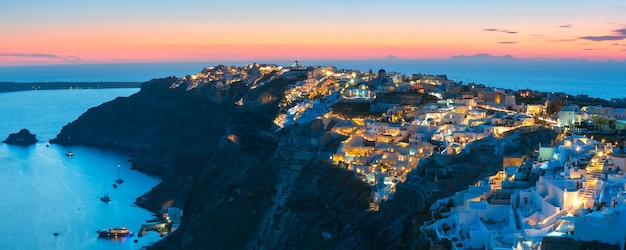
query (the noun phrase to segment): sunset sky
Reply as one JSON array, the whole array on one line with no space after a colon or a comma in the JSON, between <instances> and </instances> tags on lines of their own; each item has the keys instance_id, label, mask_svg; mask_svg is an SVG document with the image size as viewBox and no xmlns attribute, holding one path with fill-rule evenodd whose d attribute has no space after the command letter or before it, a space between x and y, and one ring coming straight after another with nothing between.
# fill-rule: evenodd
<instances>
[{"instance_id":1,"label":"sunset sky","mask_svg":"<svg viewBox=\"0 0 626 250\"><path fill-rule=\"evenodd\" d=\"M390 55L406 59L441 59L456 55L469 55L484 53L500 56L509 55L521 58L582 58L592 60L626 60L626 0L577 1L465 1L368 1L280 1L276 0L202 1L119 0L97 1L71 0L60 1L38 0L0 0L0 65L176 61L257 60L304 60L367 59L380 58Z\"/></svg>"}]
</instances>

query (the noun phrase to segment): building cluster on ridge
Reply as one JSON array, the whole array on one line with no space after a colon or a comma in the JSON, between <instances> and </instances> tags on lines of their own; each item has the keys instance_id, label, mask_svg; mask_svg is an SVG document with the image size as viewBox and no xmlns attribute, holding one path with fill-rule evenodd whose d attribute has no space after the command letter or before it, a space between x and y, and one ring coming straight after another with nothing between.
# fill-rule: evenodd
<instances>
[{"instance_id":1,"label":"building cluster on ridge","mask_svg":"<svg viewBox=\"0 0 626 250\"><path fill-rule=\"evenodd\" d=\"M516 164L503 165L503 169L495 175L479 181L465 190L457 193L452 197L439 200L430 207L435 219L423 226L423 230L435 241L447 241L461 249L535 249L542 245L544 248L583 245L594 240L597 245L588 247L616 249L624 249L626 234L623 227L626 220L626 198L624 190L626 186L626 178L624 170L626 165L626 155L622 144L615 145L574 134L565 138L552 147L541 147L533 157L513 159Z\"/></svg>"},{"instance_id":2,"label":"building cluster on ridge","mask_svg":"<svg viewBox=\"0 0 626 250\"><path fill-rule=\"evenodd\" d=\"M468 189L436 202L430 208L434 218L421 228L434 243L446 242L458 249L535 249L541 245L548 246L594 241L610 246L624 247L626 212L625 196L626 178L624 174L626 159L622 144L602 142L578 135L567 136L554 145L538 147L534 156L507 158L498 173L485 179L457 181L460 176L478 177L483 168L475 168L458 163L469 157L475 157L475 163L484 165L518 147L523 134L537 131L541 127L563 132L583 132L618 133L626 128L626 109L593 105L581 107L567 102L556 104L564 95L523 90L513 91L487 87L483 85L457 83L442 75L404 74L384 70L364 72L356 70L341 70L331 66L304 67L296 62L289 67L253 64L242 67L212 67L184 79L190 88L210 84L223 89L234 82L242 81L252 87L257 87L277 77L300 80L284 89L284 97L279 105L280 112L274 120L277 130L292 126L301 126L319 119L323 124L324 132L310 139L310 150L317 152L333 142L340 141L336 151L321 154L334 164L352 171L373 188L370 210L377 211L383 202L393 198L397 185L408 183L407 178L423 165L435 162L441 167L429 173L435 178L419 177L423 181L415 187L423 192L448 189L454 190L471 181ZM597 233L619 227L609 233Z\"/></svg>"}]
</instances>

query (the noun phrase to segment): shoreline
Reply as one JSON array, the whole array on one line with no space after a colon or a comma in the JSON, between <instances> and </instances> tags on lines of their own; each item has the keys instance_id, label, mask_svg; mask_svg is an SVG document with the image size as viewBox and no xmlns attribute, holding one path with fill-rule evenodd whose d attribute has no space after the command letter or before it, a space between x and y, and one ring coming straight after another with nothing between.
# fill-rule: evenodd
<instances>
[{"instance_id":1,"label":"shoreline","mask_svg":"<svg viewBox=\"0 0 626 250\"><path fill-rule=\"evenodd\" d=\"M118 88L141 88L141 82L36 82L32 83L18 82L0 82L0 93L5 92L27 91L30 90L47 90L70 89L95 89Z\"/></svg>"}]
</instances>

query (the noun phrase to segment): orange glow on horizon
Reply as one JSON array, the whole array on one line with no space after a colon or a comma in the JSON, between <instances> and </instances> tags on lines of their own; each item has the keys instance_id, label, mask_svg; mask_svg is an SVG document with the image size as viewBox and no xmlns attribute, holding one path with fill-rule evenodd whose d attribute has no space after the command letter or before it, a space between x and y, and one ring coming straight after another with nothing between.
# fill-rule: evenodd
<instances>
[{"instance_id":1,"label":"orange glow on horizon","mask_svg":"<svg viewBox=\"0 0 626 250\"><path fill-rule=\"evenodd\" d=\"M0 21L2 40L0 47L0 65L48 64L61 63L107 63L124 62L246 60L343 60L374 59L392 55L405 59L444 59L456 55L472 55L482 53L498 56L509 55L520 58L570 58L596 60L626 60L626 25L623 21L624 6L611 1L578 2L564 1L499 2L486 5L461 2L420 2L403 0L390 3L375 1L349 2L322 0L313 3L297 2L285 3L277 0L257 1L181 1L151 3L141 1L123 2L84 2L73 4L42 1L37 4L15 1L2 6Z\"/></svg>"},{"instance_id":2,"label":"orange glow on horizon","mask_svg":"<svg viewBox=\"0 0 626 250\"><path fill-rule=\"evenodd\" d=\"M256 60L364 60L382 58L389 55L404 59L445 59L455 55L471 55L483 53L498 56L509 55L520 58L568 58L596 60L626 60L626 42L606 41L582 41L572 32L559 31L558 36L549 38L536 34L511 36L493 32L460 30L456 32L441 32L432 29L426 30L422 33L410 33L404 34L398 31L396 36L373 36L367 30L353 29L343 32L338 29L331 29L328 34L323 35L313 32L299 31L287 34L281 31L252 31L215 36L212 32L195 34L194 29L161 31L155 28L136 31L123 29L106 32L81 32L55 36L46 31L29 33L19 32L20 36L8 37L0 48L0 65L76 63L152 62L157 61L209 61L222 60L233 61ZM31 56L38 53L51 56Z\"/></svg>"},{"instance_id":3,"label":"orange glow on horizon","mask_svg":"<svg viewBox=\"0 0 626 250\"><path fill-rule=\"evenodd\" d=\"M403 59L445 59L455 55L472 55L482 53L498 56L511 55L518 58L584 58L592 60L626 59L626 52L618 53L607 48L601 48L594 50L581 50L577 45L567 46L560 44L498 44L486 47L479 44L417 44L413 45L403 44L361 44L357 45L343 44L228 44L186 45L155 44L148 45L123 45L94 48L86 48L81 53L72 53L70 48L61 47L53 50L59 58L6 56L0 61L0 65L23 64L68 63L82 63L142 62L161 61L201 61L224 60L228 61L261 60L363 60L378 59L390 55Z\"/></svg>"}]
</instances>

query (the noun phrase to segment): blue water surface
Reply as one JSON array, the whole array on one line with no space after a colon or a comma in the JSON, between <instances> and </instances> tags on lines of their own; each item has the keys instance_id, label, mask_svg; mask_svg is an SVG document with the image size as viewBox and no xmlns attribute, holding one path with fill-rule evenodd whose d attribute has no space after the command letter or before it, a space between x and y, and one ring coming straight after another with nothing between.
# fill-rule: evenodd
<instances>
[{"instance_id":1,"label":"blue water surface","mask_svg":"<svg viewBox=\"0 0 626 250\"><path fill-rule=\"evenodd\" d=\"M4 226L0 227L0 249L138 249L160 239L158 235L153 233L141 238L135 236L114 240L97 238L97 230L110 227L125 226L136 233L145 221L153 218L151 213L134 205L135 199L155 186L161 180L130 169L127 153L80 146L61 146L48 143L66 124L76 119L89 108L111 100L119 96L129 96L139 89L99 89L97 90L53 90L0 93L0 137L4 140L8 134L17 132L22 128L27 128L39 138L40 142L31 146L19 146L0 144L0 209ZM103 202L98 198L107 192L113 199L110 203ZM118 166L119 176L126 181L114 189L112 185L118 177ZM70 150L76 154L71 158L64 155Z\"/></svg>"},{"instance_id":2,"label":"blue water surface","mask_svg":"<svg viewBox=\"0 0 626 250\"><path fill-rule=\"evenodd\" d=\"M480 61L458 60L363 60L359 61L343 60L302 60L298 62L306 66L319 65L331 65L341 69L352 69L364 71L371 69L375 72L382 68L389 72L395 71L405 74L419 73L430 74L443 74L456 81L473 82L506 89L529 89L547 92L563 92L574 95L585 94L589 96L607 99L616 98L626 98L626 62L570 60L490 60ZM200 71L207 66L214 66L219 64L240 66L254 62L250 61L211 61L205 62L139 63L115 64L46 65L34 66L10 66L0 67L0 81L31 82L75 82L86 81L90 82L117 81L143 82L151 79L172 76L183 77ZM287 66L294 61L255 61L259 63L272 63Z\"/></svg>"}]
</instances>

